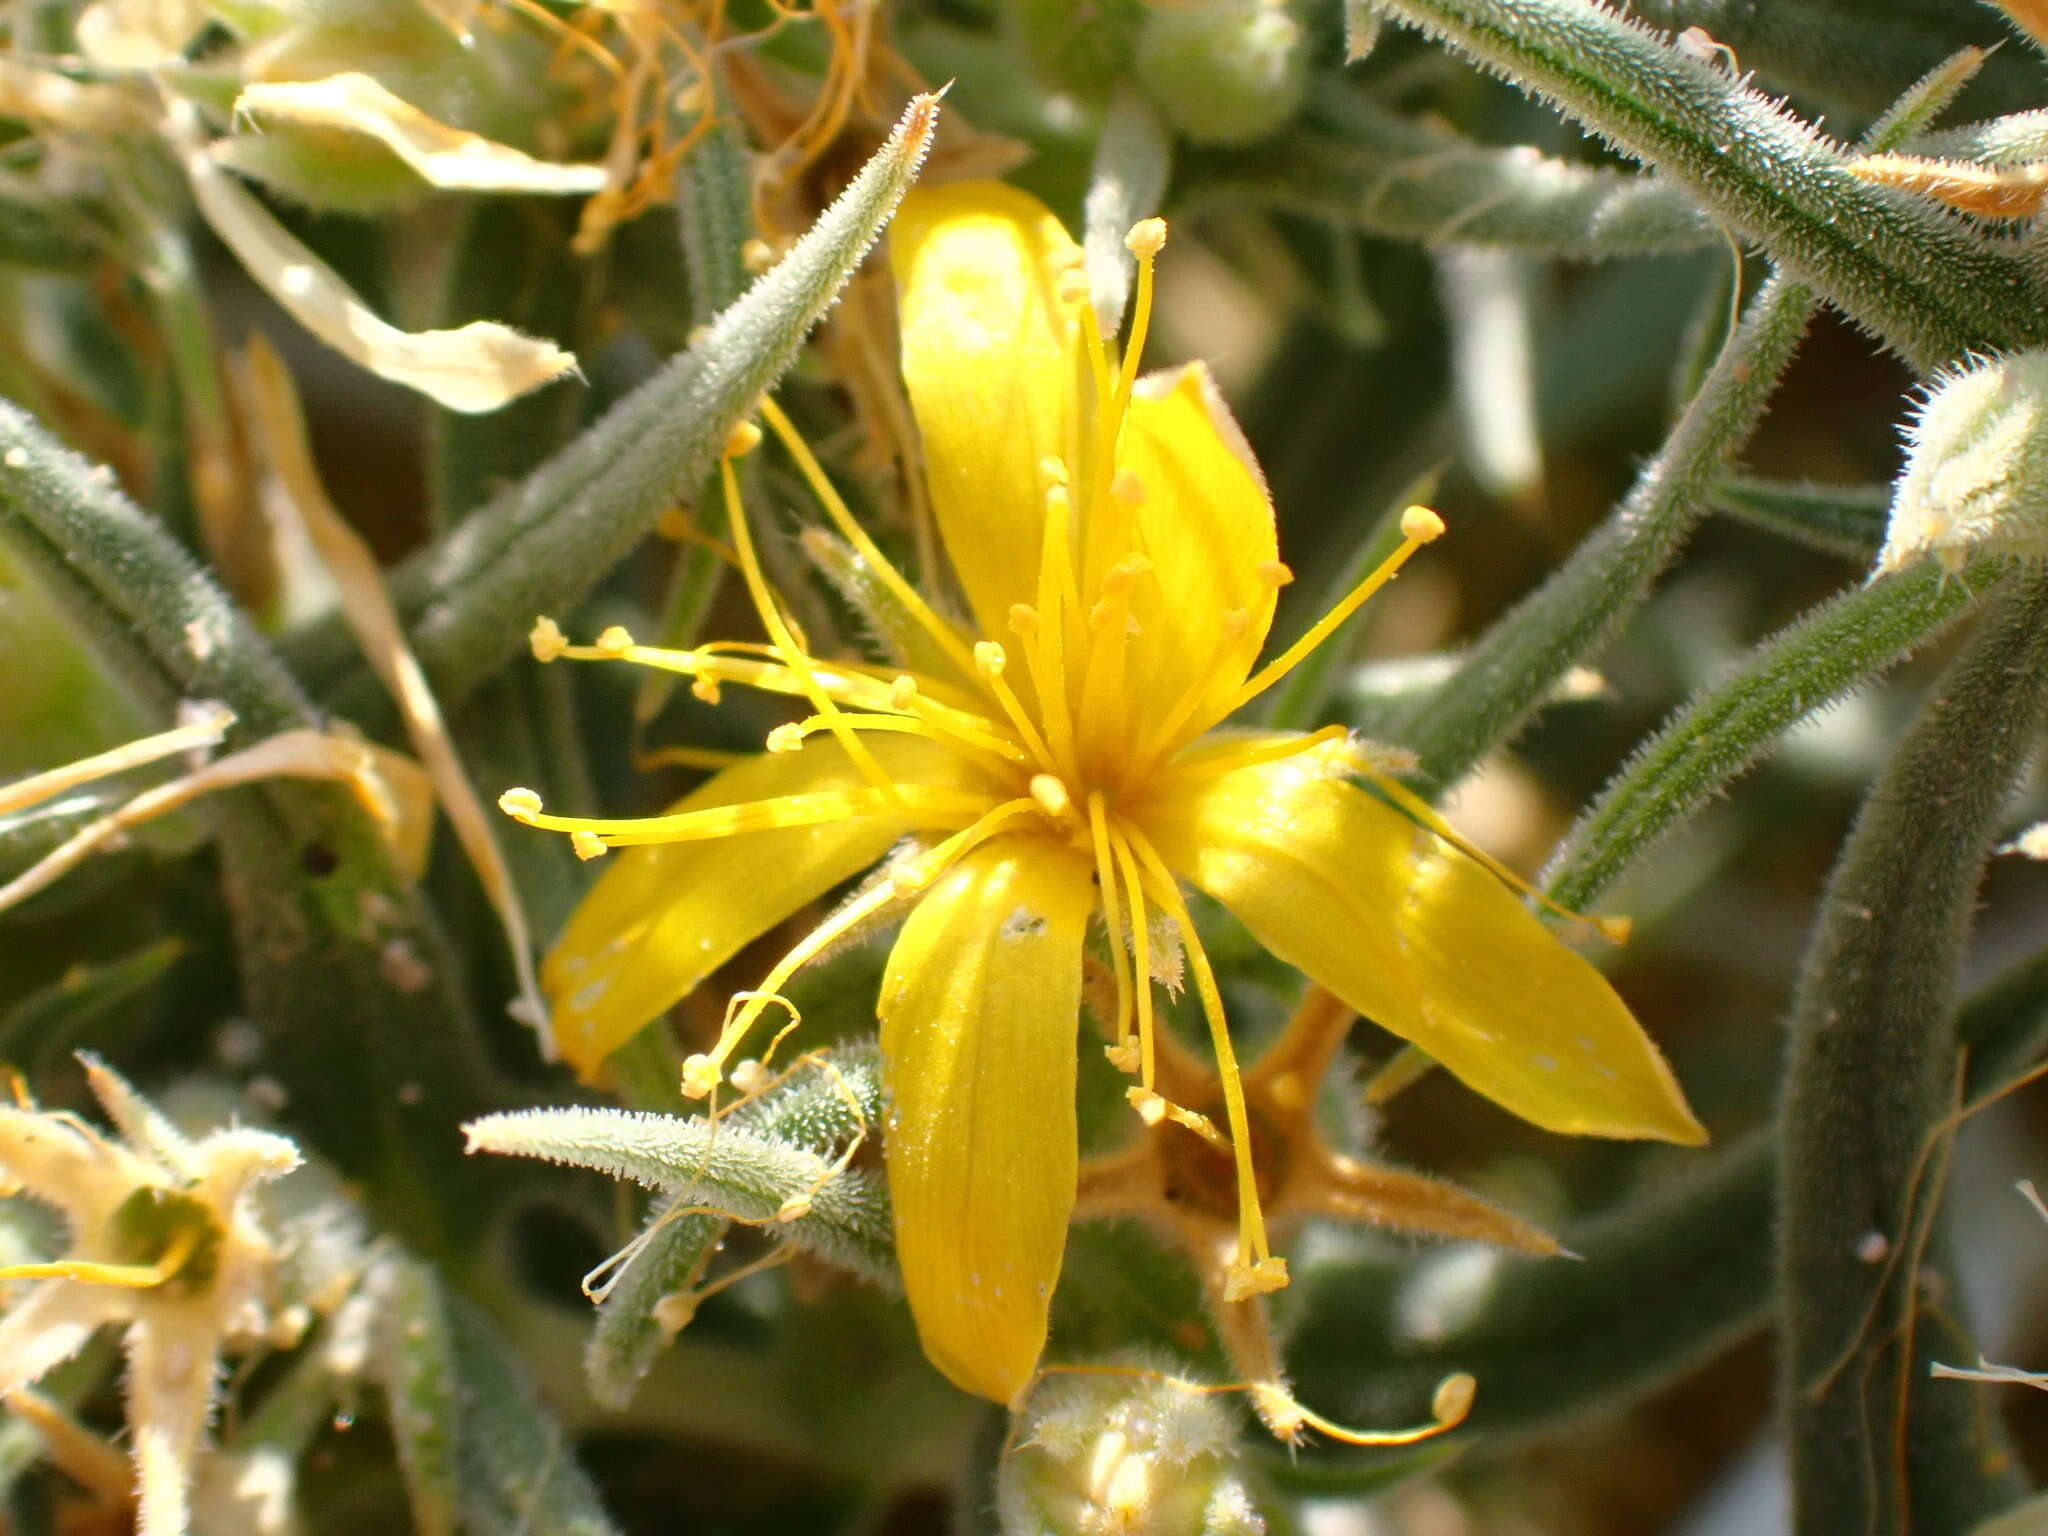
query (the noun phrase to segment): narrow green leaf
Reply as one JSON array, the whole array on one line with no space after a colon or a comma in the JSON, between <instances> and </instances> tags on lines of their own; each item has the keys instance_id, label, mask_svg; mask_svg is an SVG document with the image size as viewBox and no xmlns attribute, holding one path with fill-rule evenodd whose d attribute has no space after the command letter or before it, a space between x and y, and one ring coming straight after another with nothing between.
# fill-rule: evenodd
<instances>
[{"instance_id":1,"label":"narrow green leaf","mask_svg":"<svg viewBox=\"0 0 2048 1536\"><path fill-rule=\"evenodd\" d=\"M1805 545L1866 565L1874 559L1883 543L1893 491L1888 485L1843 486L1731 476L1717 483L1707 494L1711 509Z\"/></svg>"},{"instance_id":2,"label":"narrow green leaf","mask_svg":"<svg viewBox=\"0 0 2048 1536\"><path fill-rule=\"evenodd\" d=\"M1925 1267L1916 1252L1930 1234L1942 1184L1938 1168L1923 1180L1922 1155L1960 1089L1953 994L1987 848L2048 711L2048 578L2033 573L2010 585L1943 678L1866 800L1830 880L1793 1011L1783 1094L1781 1157L1784 1198L1780 1262L1783 1407L1790 1426L1795 1511L1801 1530L1891 1533L1958 1529L2010 1503L2012 1484L1987 1472L1993 1431L1958 1384L1926 1382L1927 1328L1902 1360L1899 1326L1921 1309ZM1961 1324L1951 1288L1942 1352L1952 1350ZM1891 1267L1866 1260L1873 1244L1908 1257Z\"/></svg>"},{"instance_id":3,"label":"narrow green leaf","mask_svg":"<svg viewBox=\"0 0 2048 1536\"><path fill-rule=\"evenodd\" d=\"M476 1536L618 1536L618 1528L605 1512L564 1431L545 1410L511 1350L474 1306L458 1296L444 1296L452 1380L460 1422L458 1471L462 1530Z\"/></svg>"},{"instance_id":4,"label":"narrow green leaf","mask_svg":"<svg viewBox=\"0 0 2048 1536\"><path fill-rule=\"evenodd\" d=\"M1805 286L1775 274L1752 302L1743 323L1660 451L1613 514L1545 584L1504 617L1469 650L1455 678L1424 703L1386 718L1356 721L1368 734L1399 742L1420 754L1422 783L1438 790L1458 778L1489 751L1514 735L1571 667L1592 659L1647 596L1656 577L1675 556L1706 506L1704 496L1761 419L1773 389L1810 320L1814 302Z\"/></svg>"},{"instance_id":5,"label":"narrow green leaf","mask_svg":"<svg viewBox=\"0 0 2048 1536\"><path fill-rule=\"evenodd\" d=\"M691 149L677 169L676 208L689 285L693 325L709 325L741 296L748 284L743 249L753 233L750 169L744 139L729 119L721 118Z\"/></svg>"},{"instance_id":6,"label":"narrow green leaf","mask_svg":"<svg viewBox=\"0 0 2048 1536\"><path fill-rule=\"evenodd\" d=\"M1255 148L1188 154L1182 176L1187 204L1199 208L1266 207L1330 219L1379 236L1431 244L1450 242L1500 245L1568 259L1599 260L1687 251L1720 242L1722 235L1683 188L1656 178L1533 154L1526 148L1479 145L1440 124L1419 122L1348 92L1328 95L1317 104L1329 130L1300 130Z\"/></svg>"},{"instance_id":7,"label":"narrow green leaf","mask_svg":"<svg viewBox=\"0 0 2048 1536\"><path fill-rule=\"evenodd\" d=\"M184 953L184 943L176 938L164 938L108 963L75 967L47 985L18 999L0 1014L0 1060L33 1069L50 1064L56 1056L77 1046L110 1014L156 985Z\"/></svg>"},{"instance_id":8,"label":"narrow green leaf","mask_svg":"<svg viewBox=\"0 0 2048 1536\"><path fill-rule=\"evenodd\" d=\"M2038 345L2048 336L2048 312L2038 282L2017 254L1926 200L1894 195L1850 175L1838 147L1710 61L1695 56L1623 14L1587 0L1374 0L1382 11L1452 45L1482 66L1550 101L1622 151L1655 167L1743 237L1762 245L1779 264L1924 370L1975 348Z\"/></svg>"},{"instance_id":9,"label":"narrow green leaf","mask_svg":"<svg viewBox=\"0 0 2048 1536\"><path fill-rule=\"evenodd\" d=\"M373 1340L376 1373L385 1391L390 1421L415 1525L421 1536L451 1536L457 1528L467 1459L462 1453L465 1407L456 1333L446 1294L432 1267L399 1254L380 1262L367 1282L379 1299L379 1316Z\"/></svg>"},{"instance_id":10,"label":"narrow green leaf","mask_svg":"<svg viewBox=\"0 0 2048 1536\"><path fill-rule=\"evenodd\" d=\"M1548 894L1565 907L1585 910L1636 860L1775 745L1786 730L1895 664L1944 629L1971 602L1971 587L1983 588L1994 567L1982 567L1962 581L1927 562L1914 570L1840 594L1759 645L1725 683L1701 692L1642 745L1575 825L1553 859Z\"/></svg>"},{"instance_id":11,"label":"narrow green leaf","mask_svg":"<svg viewBox=\"0 0 2048 1536\"><path fill-rule=\"evenodd\" d=\"M918 170L937 116L936 99L920 96L870 163L792 250L711 325L705 336L517 486L478 509L398 571L392 585L418 655L445 708L452 708L521 648L536 615L568 610L647 533L664 510L708 474L731 430L792 363L803 339L860 263ZM359 720L382 712L374 684L329 633L305 635L296 651L324 697Z\"/></svg>"},{"instance_id":12,"label":"narrow green leaf","mask_svg":"<svg viewBox=\"0 0 2048 1536\"><path fill-rule=\"evenodd\" d=\"M657 1305L692 1284L723 1240L730 1223L702 1213L683 1214L695 1201L687 1195L656 1202L638 1239L638 1250L621 1268L600 1306L583 1361L592 1396L608 1408L624 1410L641 1380L670 1343L673 1331L656 1318Z\"/></svg>"}]
</instances>

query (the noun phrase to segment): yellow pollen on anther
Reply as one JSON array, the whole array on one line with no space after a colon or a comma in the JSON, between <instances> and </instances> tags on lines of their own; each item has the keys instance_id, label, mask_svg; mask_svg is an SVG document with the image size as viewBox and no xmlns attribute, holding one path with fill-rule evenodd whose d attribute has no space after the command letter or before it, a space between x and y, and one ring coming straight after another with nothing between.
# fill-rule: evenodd
<instances>
[{"instance_id":1,"label":"yellow pollen on anther","mask_svg":"<svg viewBox=\"0 0 2048 1536\"><path fill-rule=\"evenodd\" d=\"M629 631L622 626L612 625L604 629L596 638L595 649L606 657L615 658L622 656L634 646L634 640Z\"/></svg>"},{"instance_id":2,"label":"yellow pollen on anther","mask_svg":"<svg viewBox=\"0 0 2048 1536\"><path fill-rule=\"evenodd\" d=\"M719 681L714 675L700 674L693 679L690 690L693 696L709 706L719 705L721 698L721 689Z\"/></svg>"},{"instance_id":3,"label":"yellow pollen on anther","mask_svg":"<svg viewBox=\"0 0 2048 1536\"><path fill-rule=\"evenodd\" d=\"M516 787L505 790L498 798L498 806L503 813L519 821L526 822L542 813L543 803L540 794L528 788Z\"/></svg>"},{"instance_id":4,"label":"yellow pollen on anther","mask_svg":"<svg viewBox=\"0 0 2048 1536\"><path fill-rule=\"evenodd\" d=\"M1400 525L1403 536L1419 543L1429 543L1442 536L1446 530L1446 525L1440 515L1426 507L1415 505L1407 508L1402 514Z\"/></svg>"},{"instance_id":5,"label":"yellow pollen on anther","mask_svg":"<svg viewBox=\"0 0 2048 1536\"><path fill-rule=\"evenodd\" d=\"M1001 643L989 640L977 641L973 648L974 659L978 673L983 677L991 680L1002 675L1007 663L1007 655ZM1013 625L1015 620L1015 612L1013 608Z\"/></svg>"},{"instance_id":6,"label":"yellow pollen on anther","mask_svg":"<svg viewBox=\"0 0 2048 1536\"><path fill-rule=\"evenodd\" d=\"M900 711L909 711L918 695L918 686L915 678L907 674L901 674L894 678L890 687L889 701L891 708Z\"/></svg>"},{"instance_id":7,"label":"yellow pollen on anther","mask_svg":"<svg viewBox=\"0 0 2048 1536\"><path fill-rule=\"evenodd\" d=\"M537 619L529 634L529 645L535 660L545 663L558 659L568 648L567 639L557 623L551 618L543 616Z\"/></svg>"},{"instance_id":8,"label":"yellow pollen on anther","mask_svg":"<svg viewBox=\"0 0 2048 1536\"><path fill-rule=\"evenodd\" d=\"M1110 488L1112 497L1122 506L1129 509L1138 507L1146 501L1148 493L1142 477L1128 467L1117 470L1112 478Z\"/></svg>"},{"instance_id":9,"label":"yellow pollen on anther","mask_svg":"<svg viewBox=\"0 0 2048 1536\"><path fill-rule=\"evenodd\" d=\"M1040 459L1038 466L1040 474L1046 487L1066 484L1070 475L1065 461L1057 455L1046 455Z\"/></svg>"},{"instance_id":10,"label":"yellow pollen on anther","mask_svg":"<svg viewBox=\"0 0 2048 1536\"><path fill-rule=\"evenodd\" d=\"M1032 798L1049 818L1057 822L1072 821L1074 814L1073 801L1064 781L1052 774L1038 773L1029 780L1029 788Z\"/></svg>"},{"instance_id":11,"label":"yellow pollen on anther","mask_svg":"<svg viewBox=\"0 0 2048 1536\"><path fill-rule=\"evenodd\" d=\"M576 830L571 835L571 846L578 859L588 861L604 856L609 850L598 835L587 830Z\"/></svg>"},{"instance_id":12,"label":"yellow pollen on anther","mask_svg":"<svg viewBox=\"0 0 2048 1536\"><path fill-rule=\"evenodd\" d=\"M768 733L765 742L765 751L779 754L796 752L802 749L804 742L804 731L800 725L793 723L785 723L774 728Z\"/></svg>"},{"instance_id":13,"label":"yellow pollen on anther","mask_svg":"<svg viewBox=\"0 0 2048 1536\"><path fill-rule=\"evenodd\" d=\"M682 1065L680 1090L685 1097L693 1100L704 1098L718 1086L722 1076L719 1066L706 1054L696 1053L687 1057Z\"/></svg>"},{"instance_id":14,"label":"yellow pollen on anther","mask_svg":"<svg viewBox=\"0 0 2048 1536\"><path fill-rule=\"evenodd\" d=\"M752 452L764 440L760 426L751 421L743 421L735 426L727 436L724 446L724 457L737 458Z\"/></svg>"},{"instance_id":15,"label":"yellow pollen on anther","mask_svg":"<svg viewBox=\"0 0 2048 1536\"><path fill-rule=\"evenodd\" d=\"M1126 237L1125 244L1132 254L1142 260L1156 257L1167 241L1167 224L1162 218L1152 217L1140 221L1131 228Z\"/></svg>"},{"instance_id":16,"label":"yellow pollen on anther","mask_svg":"<svg viewBox=\"0 0 2048 1536\"><path fill-rule=\"evenodd\" d=\"M1037 610L1029 604L1016 603L1011 605L1008 615L1009 626L1013 634L1028 640L1039 632L1040 620Z\"/></svg>"}]
</instances>

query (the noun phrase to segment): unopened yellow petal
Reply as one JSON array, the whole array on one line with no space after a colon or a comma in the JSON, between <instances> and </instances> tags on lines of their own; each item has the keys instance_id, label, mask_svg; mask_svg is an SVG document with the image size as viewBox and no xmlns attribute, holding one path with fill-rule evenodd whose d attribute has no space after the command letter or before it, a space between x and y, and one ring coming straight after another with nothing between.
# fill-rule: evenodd
<instances>
[{"instance_id":1,"label":"unopened yellow petal","mask_svg":"<svg viewBox=\"0 0 2048 1536\"><path fill-rule=\"evenodd\" d=\"M1473 1088L1524 1118L1553 1131L1698 1144L1705 1137L1661 1055L1603 976L1541 924L1501 882L1472 860L1308 756L1242 768L1164 799L1145 813L1145 828L1172 867L1230 908L1273 953L1320 982L1383 1027L1417 1044Z\"/></svg>"},{"instance_id":2,"label":"unopened yellow petal","mask_svg":"<svg viewBox=\"0 0 2048 1536\"><path fill-rule=\"evenodd\" d=\"M892 1108L887 1141L889 1180L904 1284L926 1354L947 1377L967 1391L1007 1404L1029 1383L1044 1345L1050 1299L1058 1277L1077 1182L1076 1045L1082 946L1093 897L1088 864L1050 838L1007 835L982 846L938 881L910 916L891 954L880 995L881 1045Z\"/></svg>"},{"instance_id":3,"label":"unopened yellow petal","mask_svg":"<svg viewBox=\"0 0 2048 1536\"><path fill-rule=\"evenodd\" d=\"M903 376L922 439L932 504L947 550L984 635L1007 637L1011 604L1035 602L1046 484L1042 461L1071 453L1082 357L1077 326L1080 295L1063 302L1060 276L1080 262L1079 249L1048 210L1024 193L992 181L914 189L905 199L889 233L892 268L899 291Z\"/></svg>"},{"instance_id":4,"label":"unopened yellow petal","mask_svg":"<svg viewBox=\"0 0 2048 1536\"><path fill-rule=\"evenodd\" d=\"M645 1024L689 992L750 940L880 858L911 826L901 813L879 812L823 825L773 828L705 840L634 847L608 856L605 872L581 902L542 967L557 1051L586 1077ZM745 803L785 795L864 786L866 781L835 741L820 740L795 753L759 754L719 773L669 809L685 811ZM875 741L875 756L907 782L958 780L960 770L940 750L919 739Z\"/></svg>"},{"instance_id":5,"label":"unopened yellow petal","mask_svg":"<svg viewBox=\"0 0 2048 1536\"><path fill-rule=\"evenodd\" d=\"M1140 381L1125 421L1117 461L1133 499L1131 545L1150 562L1150 573L1132 585L1131 692L1140 716L1166 711L1198 679L1206 675L1217 693L1226 694L1242 682L1263 640L1278 553L1273 509L1253 458L1205 368L1197 364Z\"/></svg>"}]
</instances>

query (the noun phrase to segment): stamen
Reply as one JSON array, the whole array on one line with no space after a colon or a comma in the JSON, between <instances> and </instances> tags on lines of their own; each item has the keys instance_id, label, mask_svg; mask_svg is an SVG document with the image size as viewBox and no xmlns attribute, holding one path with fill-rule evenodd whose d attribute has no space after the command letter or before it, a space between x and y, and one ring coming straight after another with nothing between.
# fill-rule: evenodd
<instances>
[{"instance_id":1,"label":"stamen","mask_svg":"<svg viewBox=\"0 0 2048 1536\"><path fill-rule=\"evenodd\" d=\"M730 455L720 461L720 471L730 525L746 586L771 641L782 651L784 662L800 681L816 712L833 720L836 738L863 775L893 801L901 801L898 787L852 730L839 728L840 711L832 698L811 673L809 661L793 637L771 594L756 556ZM748 423L755 444L761 439L759 429Z\"/></svg>"},{"instance_id":2,"label":"stamen","mask_svg":"<svg viewBox=\"0 0 2048 1536\"><path fill-rule=\"evenodd\" d=\"M1142 1086L1152 1088L1156 1074L1156 1046L1152 988L1153 984L1150 923L1138 867L1127 838L1113 828L1109 836L1131 905L1130 929L1135 987L1134 995L1139 1055L1136 1065Z\"/></svg>"},{"instance_id":3,"label":"stamen","mask_svg":"<svg viewBox=\"0 0 2048 1536\"><path fill-rule=\"evenodd\" d=\"M1107 1048L1113 1064L1125 1071L1134 1071L1137 1065L1136 1040L1132 1033L1132 1006L1130 960L1126 952L1118 878L1109 838L1104 798L1098 789L1090 792L1087 803L1089 826L1111 955L1116 996L1115 1045Z\"/></svg>"},{"instance_id":4,"label":"stamen","mask_svg":"<svg viewBox=\"0 0 2048 1536\"><path fill-rule=\"evenodd\" d=\"M762 397L761 413L795 462L799 472L843 538L851 544L883 584L967 677L975 674L971 656L958 631L932 610L913 585L901 575L857 522L795 427L772 398Z\"/></svg>"},{"instance_id":5,"label":"stamen","mask_svg":"<svg viewBox=\"0 0 2048 1536\"><path fill-rule=\"evenodd\" d=\"M609 819L567 817L542 814L540 797L529 789L509 789L499 799L499 808L515 820L540 829L592 835L608 847L723 838L736 833L823 824L906 809L927 826L974 816L988 805L988 798L965 792L902 786L900 806L876 789L856 788L809 792L647 818Z\"/></svg>"},{"instance_id":6,"label":"stamen","mask_svg":"<svg viewBox=\"0 0 2048 1536\"><path fill-rule=\"evenodd\" d=\"M1225 1285L1227 1301L1284 1287L1288 1280L1284 1261L1271 1254L1261 1210L1251 1152L1249 1121L1240 1071L1237 1064L1218 987L1198 933L1172 873L1140 831L1126 827L1125 838L1155 887L1153 897L1167 912L1180 931L1208 1026L1225 1102L1237 1175L1239 1214L1239 1254Z\"/></svg>"},{"instance_id":7,"label":"stamen","mask_svg":"<svg viewBox=\"0 0 2048 1536\"><path fill-rule=\"evenodd\" d=\"M1064 654L1066 612L1080 608L1069 542L1070 502L1065 486L1055 485L1047 490L1037 586L1038 628L1025 654L1041 711L1054 770L1069 778L1078 778L1073 754L1074 734L1071 708L1067 694Z\"/></svg>"},{"instance_id":8,"label":"stamen","mask_svg":"<svg viewBox=\"0 0 2048 1536\"><path fill-rule=\"evenodd\" d=\"M1008 655L999 642L983 640L974 644L973 655L975 672L983 680L1034 759L1048 772L1056 771L1056 763L1043 738L1022 707L1013 690L1003 677Z\"/></svg>"},{"instance_id":9,"label":"stamen","mask_svg":"<svg viewBox=\"0 0 2048 1536\"><path fill-rule=\"evenodd\" d=\"M1225 740L1192 751L1175 761L1166 772L1175 779L1184 776L1209 777L1224 774L1243 768L1312 753L1346 739L1350 733L1344 726L1328 726L1311 733L1279 739L1255 739L1246 743Z\"/></svg>"},{"instance_id":10,"label":"stamen","mask_svg":"<svg viewBox=\"0 0 2048 1536\"><path fill-rule=\"evenodd\" d=\"M1283 1442L1298 1443L1303 1428L1312 1429L1339 1442L1360 1447L1408 1445L1431 1438L1458 1426L1468 1415L1476 1393L1476 1379L1464 1372L1444 1378L1433 1395L1431 1423L1409 1429L1390 1431L1364 1431L1345 1428L1305 1407L1279 1382L1252 1383L1247 1389L1260 1418Z\"/></svg>"},{"instance_id":11,"label":"stamen","mask_svg":"<svg viewBox=\"0 0 2048 1536\"><path fill-rule=\"evenodd\" d=\"M1211 720L1224 718L1275 684L1340 628L1351 615L1392 578L1419 548L1441 536L1446 529L1441 518L1427 507L1410 506L1401 518L1403 544L1285 651L1234 692L1222 706L1214 711Z\"/></svg>"},{"instance_id":12,"label":"stamen","mask_svg":"<svg viewBox=\"0 0 2048 1536\"><path fill-rule=\"evenodd\" d=\"M535 660L545 664L560 658L568 648L568 642L556 621L549 617L543 616L537 619L529 635L529 646Z\"/></svg>"},{"instance_id":13,"label":"stamen","mask_svg":"<svg viewBox=\"0 0 2048 1536\"><path fill-rule=\"evenodd\" d=\"M1052 774L1040 773L1031 777L1028 787L1033 800L1050 821L1061 825L1070 824L1074 818L1073 803L1065 782Z\"/></svg>"},{"instance_id":14,"label":"stamen","mask_svg":"<svg viewBox=\"0 0 2048 1536\"><path fill-rule=\"evenodd\" d=\"M61 1260L0 1266L0 1281L22 1279L62 1279L126 1289L149 1289L168 1282L178 1274L196 1250L202 1233L197 1225L185 1225L173 1232L161 1256L151 1265L127 1265L81 1260Z\"/></svg>"},{"instance_id":15,"label":"stamen","mask_svg":"<svg viewBox=\"0 0 2048 1536\"><path fill-rule=\"evenodd\" d=\"M1179 1105L1148 1088L1134 1086L1126 1090L1126 1098L1147 1125L1153 1127L1169 1120L1194 1132L1218 1150L1229 1151L1231 1146L1208 1117Z\"/></svg>"}]
</instances>

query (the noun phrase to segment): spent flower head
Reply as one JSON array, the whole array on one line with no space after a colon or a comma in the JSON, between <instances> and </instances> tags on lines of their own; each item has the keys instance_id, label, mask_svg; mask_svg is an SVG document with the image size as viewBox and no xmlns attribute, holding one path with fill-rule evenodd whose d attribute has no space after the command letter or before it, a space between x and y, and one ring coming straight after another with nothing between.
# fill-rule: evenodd
<instances>
[{"instance_id":1,"label":"spent flower head","mask_svg":"<svg viewBox=\"0 0 2048 1536\"><path fill-rule=\"evenodd\" d=\"M1400 550L1295 642L1259 667L1286 568L1263 478L1203 367L1139 376L1163 222L1134 228L1138 297L1121 356L1097 330L1078 247L1044 206L1008 186L980 182L912 193L891 233L906 387L923 443L930 505L970 617L955 623L897 572L851 515L774 402L762 411L898 622L877 629L915 633L915 663L879 666L812 656L762 572L730 459L761 440L754 428L736 434L723 469L735 553L768 641L654 649L616 628L577 646L544 619L533 636L537 657L631 662L687 675L708 700L729 682L789 695L810 711L659 817L613 821L549 815L525 789L500 800L517 820L571 834L585 855L630 847L575 913L544 968L559 1050L585 1073L760 933L881 860L879 872L734 1001L717 1042L685 1064L685 1091L707 1096L801 967L872 923L902 916L880 992L889 1181L904 1283L927 1355L961 1387L1007 1403L1029 1384L1041 1351L1076 1190L1075 1033L1091 924L1100 915L1115 988L1113 1062L1136 1078L1128 1097L1147 1123L1169 1121L1229 1152L1237 1208L1227 1291L1240 1299L1287 1283L1266 1231L1243 1090L1217 981L1182 891L1185 883L1221 901L1269 949L1511 1110L1555 1131L1696 1142L1703 1136L1658 1052L1596 969L1549 933L1489 864L1334 728L1310 734L1216 728L1292 670L1444 526L1428 509L1410 509ZM1161 1093L1154 979L1169 948L1183 953L1217 1061L1223 1125Z\"/></svg>"},{"instance_id":2,"label":"spent flower head","mask_svg":"<svg viewBox=\"0 0 2048 1536\"><path fill-rule=\"evenodd\" d=\"M0 1183L58 1210L67 1224L71 1246L56 1260L0 1266L5 1308L0 1315L0 1399L17 1394L76 1353L100 1326L121 1325L127 1359L127 1405L142 1536L177 1536L187 1530L194 1462L216 1402L222 1352L263 1343L284 1343L302 1324L296 1313L273 1307L281 1255L252 1191L300 1165L294 1143L270 1132L230 1126L193 1140L180 1131L118 1074L91 1057L82 1057L89 1083L120 1135L111 1140L72 1114L38 1110L25 1101L0 1107Z\"/></svg>"}]
</instances>

